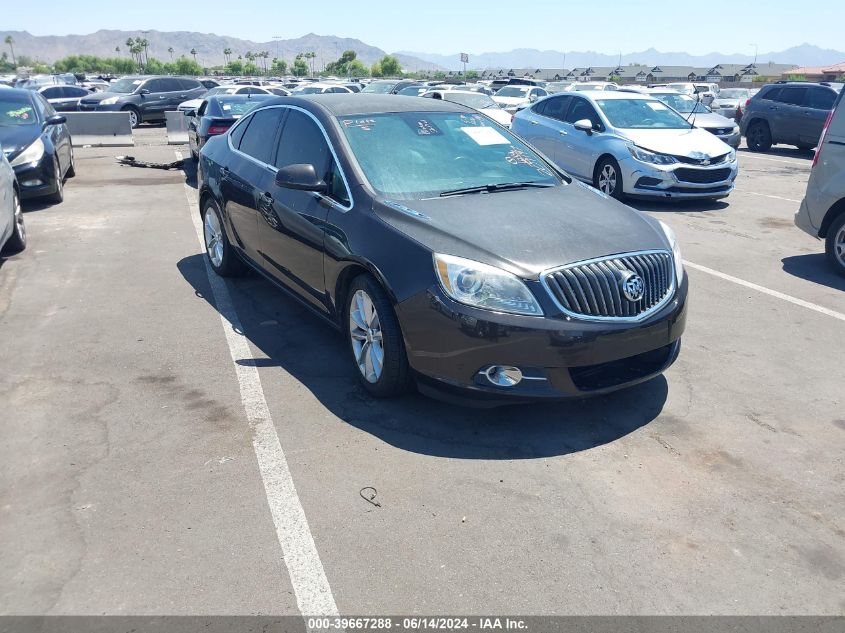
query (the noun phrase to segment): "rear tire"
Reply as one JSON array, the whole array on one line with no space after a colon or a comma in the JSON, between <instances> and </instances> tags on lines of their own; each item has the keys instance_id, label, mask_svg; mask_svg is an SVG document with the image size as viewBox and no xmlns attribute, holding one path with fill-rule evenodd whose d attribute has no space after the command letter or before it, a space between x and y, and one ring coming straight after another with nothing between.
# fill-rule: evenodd
<instances>
[{"instance_id":1,"label":"rear tire","mask_svg":"<svg viewBox=\"0 0 845 633\"><path fill-rule=\"evenodd\" d=\"M16 190L13 194L14 222L14 226L13 233L7 241L3 248L3 254L15 254L23 251L26 247L27 239L20 199Z\"/></svg>"},{"instance_id":2,"label":"rear tire","mask_svg":"<svg viewBox=\"0 0 845 633\"><path fill-rule=\"evenodd\" d=\"M595 169L594 176L594 187L611 197L620 200L624 197L623 188L623 181L618 162L613 157L604 157L598 164Z\"/></svg>"},{"instance_id":3,"label":"rear tire","mask_svg":"<svg viewBox=\"0 0 845 633\"><path fill-rule=\"evenodd\" d=\"M238 276L245 272L246 266L230 244L224 226L222 215L215 201L209 198L204 205L202 216L204 241L206 248L206 253L209 263L214 271L220 276L225 277Z\"/></svg>"},{"instance_id":4,"label":"rear tire","mask_svg":"<svg viewBox=\"0 0 845 633\"><path fill-rule=\"evenodd\" d=\"M401 328L390 300L381 285L369 274L361 274L353 280L346 295L343 325L356 374L360 383L369 394L377 398L393 398L407 393L411 385L411 377Z\"/></svg>"},{"instance_id":5,"label":"rear tire","mask_svg":"<svg viewBox=\"0 0 845 633\"><path fill-rule=\"evenodd\" d=\"M756 152L766 152L770 150L773 143L771 133L768 124L762 121L756 121L750 125L746 133L746 140L749 150Z\"/></svg>"},{"instance_id":6,"label":"rear tire","mask_svg":"<svg viewBox=\"0 0 845 633\"><path fill-rule=\"evenodd\" d=\"M833 222L828 230L826 240L826 253L830 264L838 274L845 276L845 213L841 213Z\"/></svg>"}]
</instances>

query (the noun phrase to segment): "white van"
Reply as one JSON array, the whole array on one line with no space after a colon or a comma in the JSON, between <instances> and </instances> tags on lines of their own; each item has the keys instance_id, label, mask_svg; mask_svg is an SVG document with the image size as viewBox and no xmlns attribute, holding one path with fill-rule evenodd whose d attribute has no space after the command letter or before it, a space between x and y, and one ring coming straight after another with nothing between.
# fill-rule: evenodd
<instances>
[{"instance_id":1,"label":"white van","mask_svg":"<svg viewBox=\"0 0 845 633\"><path fill-rule=\"evenodd\" d=\"M826 240L826 253L831 264L838 273L845 276L845 108L843 104L844 89L839 95L836 103L825 125L814 160L805 196L795 217L795 224L810 235Z\"/></svg>"}]
</instances>

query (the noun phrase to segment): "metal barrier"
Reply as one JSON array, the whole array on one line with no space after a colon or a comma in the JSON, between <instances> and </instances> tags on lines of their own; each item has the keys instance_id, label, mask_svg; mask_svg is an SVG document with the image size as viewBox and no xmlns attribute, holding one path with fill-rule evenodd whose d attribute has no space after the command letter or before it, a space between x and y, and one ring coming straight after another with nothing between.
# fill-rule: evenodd
<instances>
[{"instance_id":1,"label":"metal barrier","mask_svg":"<svg viewBox=\"0 0 845 633\"><path fill-rule=\"evenodd\" d=\"M67 118L67 126L72 137L73 147L90 146L133 146L134 142L128 112L65 112L61 114Z\"/></svg>"},{"instance_id":2,"label":"metal barrier","mask_svg":"<svg viewBox=\"0 0 845 633\"><path fill-rule=\"evenodd\" d=\"M187 118L181 111L165 111L168 144L188 144L188 125Z\"/></svg>"}]
</instances>

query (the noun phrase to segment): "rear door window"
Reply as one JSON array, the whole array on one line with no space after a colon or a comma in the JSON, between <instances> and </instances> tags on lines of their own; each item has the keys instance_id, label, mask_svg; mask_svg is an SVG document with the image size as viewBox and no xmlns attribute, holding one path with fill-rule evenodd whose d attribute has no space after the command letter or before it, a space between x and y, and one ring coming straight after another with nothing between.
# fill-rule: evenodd
<instances>
[{"instance_id":1,"label":"rear door window","mask_svg":"<svg viewBox=\"0 0 845 633\"><path fill-rule=\"evenodd\" d=\"M763 99L777 101L782 91L782 88L776 87L760 95L760 98Z\"/></svg>"},{"instance_id":2,"label":"rear door window","mask_svg":"<svg viewBox=\"0 0 845 633\"><path fill-rule=\"evenodd\" d=\"M62 87L57 87L46 88L41 93L43 97L47 99L60 98L64 97Z\"/></svg>"},{"instance_id":3,"label":"rear door window","mask_svg":"<svg viewBox=\"0 0 845 633\"><path fill-rule=\"evenodd\" d=\"M540 102L547 105L543 114L548 117L561 121L566 121L566 116L572 97L568 96L562 96L558 97L551 97Z\"/></svg>"},{"instance_id":4,"label":"rear door window","mask_svg":"<svg viewBox=\"0 0 845 633\"><path fill-rule=\"evenodd\" d=\"M790 105L796 105L800 106L804 102L804 98L807 92L807 87L785 87L777 99L778 102Z\"/></svg>"},{"instance_id":5,"label":"rear door window","mask_svg":"<svg viewBox=\"0 0 845 633\"><path fill-rule=\"evenodd\" d=\"M823 110L831 110L836 100L836 94L834 91L819 87L820 88L810 88L808 91L805 103L806 107Z\"/></svg>"},{"instance_id":6,"label":"rear door window","mask_svg":"<svg viewBox=\"0 0 845 633\"><path fill-rule=\"evenodd\" d=\"M178 78L173 80L180 86L173 89L174 91L179 90L185 90L189 91L204 87L199 81L191 79L182 78Z\"/></svg>"},{"instance_id":7,"label":"rear door window","mask_svg":"<svg viewBox=\"0 0 845 633\"><path fill-rule=\"evenodd\" d=\"M270 108L257 111L253 116L239 144L239 150L244 153L263 163L272 164L275 137L282 113L282 108Z\"/></svg>"}]
</instances>

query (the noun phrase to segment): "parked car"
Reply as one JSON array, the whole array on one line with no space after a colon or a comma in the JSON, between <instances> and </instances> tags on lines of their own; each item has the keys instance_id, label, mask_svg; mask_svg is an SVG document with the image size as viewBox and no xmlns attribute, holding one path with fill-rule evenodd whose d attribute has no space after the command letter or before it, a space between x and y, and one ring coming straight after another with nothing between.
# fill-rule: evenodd
<instances>
[{"instance_id":1,"label":"parked car","mask_svg":"<svg viewBox=\"0 0 845 633\"><path fill-rule=\"evenodd\" d=\"M396 94L402 96L410 96L419 97L433 89L429 86L425 85L413 85L402 89Z\"/></svg>"},{"instance_id":2,"label":"parked car","mask_svg":"<svg viewBox=\"0 0 845 633\"><path fill-rule=\"evenodd\" d=\"M670 83L666 85L666 88L693 96L700 95L701 102L709 107L720 93L719 84L709 83L680 82L678 83Z\"/></svg>"},{"instance_id":3,"label":"parked car","mask_svg":"<svg viewBox=\"0 0 845 633\"><path fill-rule=\"evenodd\" d=\"M203 100L196 110L188 110L184 112L188 120L188 141L191 158L197 159L199 151L209 138L225 133L241 116L269 99L274 99L275 95L265 94L248 94L238 95L218 94Z\"/></svg>"},{"instance_id":4,"label":"parked car","mask_svg":"<svg viewBox=\"0 0 845 633\"><path fill-rule=\"evenodd\" d=\"M618 85L613 82L594 82L590 81L588 82L574 82L569 86L568 91L575 92L609 91L614 91L619 89Z\"/></svg>"},{"instance_id":5,"label":"parked car","mask_svg":"<svg viewBox=\"0 0 845 633\"><path fill-rule=\"evenodd\" d=\"M737 171L736 152L714 135L694 126L682 116L652 96L620 91L580 93L561 93L542 100L516 114L511 128L541 151L563 170L613 197L633 196L663 198L724 198L733 190Z\"/></svg>"},{"instance_id":6,"label":"parked car","mask_svg":"<svg viewBox=\"0 0 845 633\"><path fill-rule=\"evenodd\" d=\"M841 275L845 276L845 106L843 106L843 91L839 91L835 105L828 117L814 159L805 195L795 218L795 224L810 235L825 240L825 250L831 266Z\"/></svg>"},{"instance_id":7,"label":"parked car","mask_svg":"<svg viewBox=\"0 0 845 633\"><path fill-rule=\"evenodd\" d=\"M497 91L493 96L493 100L504 108L509 114L513 114L523 107L527 106L541 98L548 95L545 89L528 85L520 85L515 84L505 86Z\"/></svg>"},{"instance_id":8,"label":"parked car","mask_svg":"<svg viewBox=\"0 0 845 633\"><path fill-rule=\"evenodd\" d=\"M198 98L193 99L180 103L177 108L179 111L186 112L197 109L204 100L213 96L228 95L246 95L253 94L268 95L273 94L268 87L260 87L248 85L222 85L210 89ZM287 95L276 95L279 96L289 96Z\"/></svg>"},{"instance_id":9,"label":"parked car","mask_svg":"<svg viewBox=\"0 0 845 633\"><path fill-rule=\"evenodd\" d=\"M9 255L17 253L25 249L27 238L19 191L14 171L0 148L0 254Z\"/></svg>"},{"instance_id":10,"label":"parked car","mask_svg":"<svg viewBox=\"0 0 845 633\"><path fill-rule=\"evenodd\" d=\"M432 90L423 95L424 98L429 98L440 99L460 104L478 111L494 120L501 125L508 127L511 125L512 115L506 111L488 95L481 93L469 91L453 90Z\"/></svg>"},{"instance_id":11,"label":"parked car","mask_svg":"<svg viewBox=\"0 0 845 633\"><path fill-rule=\"evenodd\" d=\"M374 397L397 396L415 382L426 393L455 393L487 403L602 394L648 380L664 371L677 357L685 324L687 283L676 239L668 227L568 178L512 133L471 109L443 100L404 99L375 95L318 95L304 98L280 98L244 116L226 135L211 138L200 152L198 187L207 257L213 270L224 277L253 267L342 331L359 382Z\"/></svg>"},{"instance_id":12,"label":"parked car","mask_svg":"<svg viewBox=\"0 0 845 633\"><path fill-rule=\"evenodd\" d=\"M61 112L78 110L78 104L81 98L91 95L91 91L79 86L64 85L60 86L47 86L36 89L53 107L57 111Z\"/></svg>"},{"instance_id":13,"label":"parked car","mask_svg":"<svg viewBox=\"0 0 845 633\"><path fill-rule=\"evenodd\" d=\"M730 146L737 150L741 142L741 136L739 127L734 120L713 112L698 99L688 95L665 89L656 89L647 93L669 106L697 127L704 129L713 134Z\"/></svg>"},{"instance_id":14,"label":"parked car","mask_svg":"<svg viewBox=\"0 0 845 633\"><path fill-rule=\"evenodd\" d=\"M210 89L219 86L221 83L216 80L208 78L199 78L198 80L206 89Z\"/></svg>"},{"instance_id":15,"label":"parked car","mask_svg":"<svg viewBox=\"0 0 845 633\"><path fill-rule=\"evenodd\" d=\"M340 84L324 83L315 82L313 83L298 87L291 92L291 96L299 96L313 94L333 93L350 94L354 92L347 87Z\"/></svg>"},{"instance_id":16,"label":"parked car","mask_svg":"<svg viewBox=\"0 0 845 633\"><path fill-rule=\"evenodd\" d=\"M713 112L735 120L740 121L748 102L758 90L743 88L726 88L721 90L718 96L710 106Z\"/></svg>"},{"instance_id":17,"label":"parked car","mask_svg":"<svg viewBox=\"0 0 845 633\"><path fill-rule=\"evenodd\" d=\"M161 76L142 76L126 76L110 84L107 91L90 95L79 100L79 110L84 112L93 111L128 111L131 127L135 128L143 122L165 120L165 111L174 110L184 101L201 97L208 91L196 78Z\"/></svg>"},{"instance_id":18,"label":"parked car","mask_svg":"<svg viewBox=\"0 0 845 633\"><path fill-rule=\"evenodd\" d=\"M75 85L78 83L75 76L71 73L61 73L49 75L36 75L23 79L16 80L15 88L28 89L37 89L44 86L53 85Z\"/></svg>"},{"instance_id":19,"label":"parked car","mask_svg":"<svg viewBox=\"0 0 845 633\"><path fill-rule=\"evenodd\" d=\"M741 130L750 151L763 152L768 151L773 144L784 144L793 145L803 150L808 150L817 146L825 123L842 88L842 84L826 82L819 83L799 82L780 82L764 86L749 102L741 122Z\"/></svg>"},{"instance_id":20,"label":"parked car","mask_svg":"<svg viewBox=\"0 0 845 633\"><path fill-rule=\"evenodd\" d=\"M14 170L18 183L21 200L39 197L45 197L56 204L63 200L64 179L75 175L75 169L71 137L66 125L64 116L56 113L52 107L37 91L20 89L0 90L0 145L6 158Z\"/></svg>"},{"instance_id":21,"label":"parked car","mask_svg":"<svg viewBox=\"0 0 845 633\"><path fill-rule=\"evenodd\" d=\"M546 84L545 88L548 93L551 94L567 91L572 86L573 82L567 81L565 82L550 82Z\"/></svg>"},{"instance_id":22,"label":"parked car","mask_svg":"<svg viewBox=\"0 0 845 633\"><path fill-rule=\"evenodd\" d=\"M403 89L411 85L416 85L421 82L410 80L398 80L388 79L386 80L378 80L372 81L361 90L361 93L388 94L396 94Z\"/></svg>"},{"instance_id":23,"label":"parked car","mask_svg":"<svg viewBox=\"0 0 845 633\"><path fill-rule=\"evenodd\" d=\"M341 83L353 93L358 93L362 91L363 85L359 83L353 82Z\"/></svg>"},{"instance_id":24,"label":"parked car","mask_svg":"<svg viewBox=\"0 0 845 633\"><path fill-rule=\"evenodd\" d=\"M444 84L439 84L432 87L433 89L449 91L456 90L466 92L476 92L485 94L491 96L493 95L493 91L483 84L472 83L468 84L454 83L442 83Z\"/></svg>"}]
</instances>

